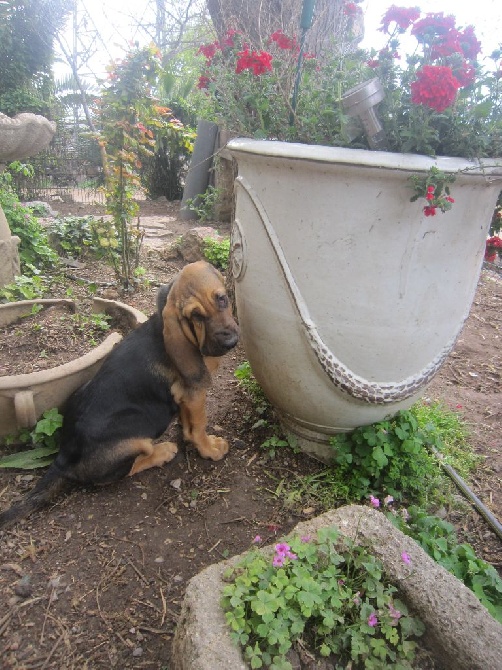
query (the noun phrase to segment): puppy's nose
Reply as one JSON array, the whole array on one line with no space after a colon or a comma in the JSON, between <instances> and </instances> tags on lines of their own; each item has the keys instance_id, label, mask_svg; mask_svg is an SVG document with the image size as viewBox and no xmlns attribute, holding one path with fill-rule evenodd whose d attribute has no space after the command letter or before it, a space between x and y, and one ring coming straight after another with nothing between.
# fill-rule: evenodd
<instances>
[{"instance_id":1,"label":"puppy's nose","mask_svg":"<svg viewBox=\"0 0 502 670\"><path fill-rule=\"evenodd\" d=\"M231 330L230 329L223 331L220 335L220 341L223 346L228 350L229 350L235 347L239 339L239 333L238 329L236 330Z\"/></svg>"}]
</instances>

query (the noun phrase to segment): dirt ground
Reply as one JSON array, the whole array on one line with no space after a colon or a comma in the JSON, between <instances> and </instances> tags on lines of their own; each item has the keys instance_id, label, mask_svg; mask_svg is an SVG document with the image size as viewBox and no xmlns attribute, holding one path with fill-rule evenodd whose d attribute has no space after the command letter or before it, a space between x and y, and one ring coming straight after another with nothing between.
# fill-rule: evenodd
<instances>
[{"instance_id":1,"label":"dirt ground","mask_svg":"<svg viewBox=\"0 0 502 670\"><path fill-rule=\"evenodd\" d=\"M169 669L171 642L187 581L203 567L247 549L258 533L266 542L286 533L299 521L319 512L313 498L287 502L280 493L283 482L325 467L308 457L284 449L271 460L260 447L265 435L252 427L257 418L251 401L234 378L235 367L246 358L241 346L225 357L209 394L210 431L227 437L232 447L228 456L218 464L201 460L193 449L182 445L176 459L164 468L148 471L112 486L76 490L12 529L0 533L0 667L20 669ZM482 275L471 314L453 352L425 394L428 398L441 400L465 419L470 427L472 444L484 460L470 483L475 492L498 519L502 519L502 407L500 394L502 365L502 276L486 269ZM142 263L152 284L130 295L114 295L112 274L93 262L68 271L68 284L77 287L76 279L99 277L101 295L119 298L148 313L154 309L156 288L181 268L181 261L163 253L163 245L196 224L178 219L176 203L142 202L142 216L150 216ZM448 517L478 553L502 572L502 544L476 511L462 513L447 510ZM32 487L37 474L0 470L0 505L3 509L21 493ZM74 206L57 203L61 215L90 213ZM180 439L177 424L168 431L173 439ZM219 232L228 232L228 227L218 226Z\"/></svg>"}]
</instances>

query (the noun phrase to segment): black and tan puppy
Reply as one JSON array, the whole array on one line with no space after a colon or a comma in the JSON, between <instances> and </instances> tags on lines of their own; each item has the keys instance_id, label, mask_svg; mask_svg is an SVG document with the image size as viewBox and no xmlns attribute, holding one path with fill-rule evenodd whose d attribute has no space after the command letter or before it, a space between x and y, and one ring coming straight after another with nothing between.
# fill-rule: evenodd
<instances>
[{"instance_id":1,"label":"black and tan puppy","mask_svg":"<svg viewBox=\"0 0 502 670\"><path fill-rule=\"evenodd\" d=\"M239 329L232 316L221 274L207 262L200 261L185 266L172 282L158 290L158 311L116 346L94 378L71 396L65 406L60 449L54 462L32 491L0 516L0 528L5 528L50 501L71 483L98 484L113 482L151 467L163 465L173 459L178 447L172 442L152 443L164 433L175 416L179 414L184 438L195 446L203 458L219 460L228 452L228 444L224 439L206 434L206 390L210 384L212 372L218 367L219 359L237 344Z\"/></svg>"}]
</instances>

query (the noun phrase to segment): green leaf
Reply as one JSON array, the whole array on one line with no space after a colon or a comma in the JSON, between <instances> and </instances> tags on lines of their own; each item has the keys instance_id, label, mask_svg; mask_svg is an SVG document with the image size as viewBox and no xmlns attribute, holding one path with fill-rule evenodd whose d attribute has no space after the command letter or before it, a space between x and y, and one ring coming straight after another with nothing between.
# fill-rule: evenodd
<instances>
[{"instance_id":1,"label":"green leaf","mask_svg":"<svg viewBox=\"0 0 502 670\"><path fill-rule=\"evenodd\" d=\"M8 455L0 459L0 468L34 469L49 466L53 459L47 458L47 457L58 452L58 447L39 447L30 450Z\"/></svg>"}]
</instances>

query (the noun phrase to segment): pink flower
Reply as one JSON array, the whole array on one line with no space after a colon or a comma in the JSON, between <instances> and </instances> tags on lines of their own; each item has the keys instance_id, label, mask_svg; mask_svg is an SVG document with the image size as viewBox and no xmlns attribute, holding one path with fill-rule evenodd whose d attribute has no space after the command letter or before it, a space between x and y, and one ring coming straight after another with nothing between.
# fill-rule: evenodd
<instances>
[{"instance_id":1,"label":"pink flower","mask_svg":"<svg viewBox=\"0 0 502 670\"><path fill-rule=\"evenodd\" d=\"M424 211L424 215L428 217L429 216L435 216L436 214L436 207L434 206L425 206L423 210Z\"/></svg>"},{"instance_id":2,"label":"pink flower","mask_svg":"<svg viewBox=\"0 0 502 670\"><path fill-rule=\"evenodd\" d=\"M371 505L375 508L379 508L380 504L380 500L372 495L370 495L370 501Z\"/></svg>"},{"instance_id":3,"label":"pink flower","mask_svg":"<svg viewBox=\"0 0 502 670\"><path fill-rule=\"evenodd\" d=\"M404 563L408 565L411 563L411 558L407 553L403 551L401 554L401 558Z\"/></svg>"},{"instance_id":4,"label":"pink flower","mask_svg":"<svg viewBox=\"0 0 502 670\"><path fill-rule=\"evenodd\" d=\"M375 627L378 623L378 619L375 612L374 612L368 617L368 621L367 622L369 627Z\"/></svg>"},{"instance_id":5,"label":"pink flower","mask_svg":"<svg viewBox=\"0 0 502 670\"><path fill-rule=\"evenodd\" d=\"M397 625L398 621L401 617L402 616L401 612L394 607L393 604L389 604L388 606L389 610L389 613L392 619L391 625Z\"/></svg>"},{"instance_id":6,"label":"pink flower","mask_svg":"<svg viewBox=\"0 0 502 670\"><path fill-rule=\"evenodd\" d=\"M297 555L292 552L290 546L286 543L278 543L275 547L275 553L273 561L273 567L282 567L286 559L292 560L296 560L298 558Z\"/></svg>"},{"instance_id":7,"label":"pink flower","mask_svg":"<svg viewBox=\"0 0 502 670\"><path fill-rule=\"evenodd\" d=\"M281 554L276 554L273 559L273 566L276 567L282 567L285 561L285 556Z\"/></svg>"},{"instance_id":8,"label":"pink flower","mask_svg":"<svg viewBox=\"0 0 502 670\"><path fill-rule=\"evenodd\" d=\"M262 542L262 540L261 536L258 535L257 534L253 540L253 544L258 544Z\"/></svg>"},{"instance_id":9,"label":"pink flower","mask_svg":"<svg viewBox=\"0 0 502 670\"><path fill-rule=\"evenodd\" d=\"M286 555L289 550L290 550L290 546L288 544L284 543L279 543L275 545L275 550L277 554L279 554Z\"/></svg>"}]
</instances>

